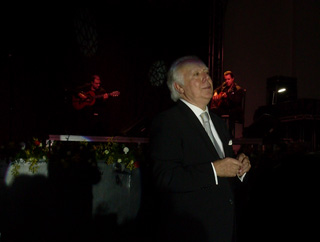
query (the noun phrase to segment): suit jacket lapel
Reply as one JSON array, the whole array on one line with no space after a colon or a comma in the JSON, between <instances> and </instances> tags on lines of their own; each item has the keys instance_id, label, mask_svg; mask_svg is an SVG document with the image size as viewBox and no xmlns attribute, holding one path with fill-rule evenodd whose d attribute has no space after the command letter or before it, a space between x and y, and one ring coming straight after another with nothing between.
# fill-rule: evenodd
<instances>
[{"instance_id":1,"label":"suit jacket lapel","mask_svg":"<svg viewBox=\"0 0 320 242\"><path fill-rule=\"evenodd\" d=\"M178 106L181 112L183 112L183 116L184 116L188 117L186 119L187 124L190 126L190 129L196 129L199 134L203 140L204 140L206 145L210 152L212 152L215 156L219 157L219 156L210 139L208 135L200 122L196 116L190 108L185 104L181 101L178 101Z\"/></svg>"},{"instance_id":2,"label":"suit jacket lapel","mask_svg":"<svg viewBox=\"0 0 320 242\"><path fill-rule=\"evenodd\" d=\"M217 116L213 115L210 112L210 116L213 123L220 138L222 142L225 153L226 158L227 156L232 157L233 155L232 145L229 144L230 140L231 140L227 132L226 127L223 127L224 123L223 123L217 119Z\"/></svg>"}]
</instances>

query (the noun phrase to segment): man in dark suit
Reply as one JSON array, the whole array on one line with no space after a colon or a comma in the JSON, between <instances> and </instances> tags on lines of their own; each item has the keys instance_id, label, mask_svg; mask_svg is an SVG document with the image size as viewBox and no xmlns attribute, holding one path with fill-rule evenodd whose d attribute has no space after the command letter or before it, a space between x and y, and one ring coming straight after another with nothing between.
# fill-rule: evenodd
<instances>
[{"instance_id":1,"label":"man in dark suit","mask_svg":"<svg viewBox=\"0 0 320 242\"><path fill-rule=\"evenodd\" d=\"M155 216L157 220L156 241L174 241L229 242L233 240L234 234L234 200L231 183L241 182L251 166L248 157L243 154L239 154L236 159L232 147L232 143L225 122L216 115L210 112L209 124L215 141L211 140L203 125L204 123L200 115L204 112L209 112L207 106L213 96L213 88L212 81L209 75L207 66L197 57L189 56L178 59L173 63L169 71L167 83L171 93L171 98L177 103L174 107L158 115L153 121L150 134L150 152L152 163L153 181L156 189L157 201L156 207L158 212Z\"/></svg>"}]
</instances>

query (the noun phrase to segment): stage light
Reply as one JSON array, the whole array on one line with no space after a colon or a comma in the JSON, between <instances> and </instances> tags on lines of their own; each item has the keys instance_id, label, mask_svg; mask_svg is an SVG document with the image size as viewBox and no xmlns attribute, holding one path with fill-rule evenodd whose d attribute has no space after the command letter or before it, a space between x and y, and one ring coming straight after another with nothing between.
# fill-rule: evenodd
<instances>
[{"instance_id":1,"label":"stage light","mask_svg":"<svg viewBox=\"0 0 320 242\"><path fill-rule=\"evenodd\" d=\"M286 91L286 88L280 88L279 90L278 88L278 93L281 93Z\"/></svg>"},{"instance_id":2,"label":"stage light","mask_svg":"<svg viewBox=\"0 0 320 242\"><path fill-rule=\"evenodd\" d=\"M280 76L274 76L267 79L267 92L266 99L267 105L274 105L283 102L288 102L295 101L297 98L297 79L292 77Z\"/></svg>"}]
</instances>

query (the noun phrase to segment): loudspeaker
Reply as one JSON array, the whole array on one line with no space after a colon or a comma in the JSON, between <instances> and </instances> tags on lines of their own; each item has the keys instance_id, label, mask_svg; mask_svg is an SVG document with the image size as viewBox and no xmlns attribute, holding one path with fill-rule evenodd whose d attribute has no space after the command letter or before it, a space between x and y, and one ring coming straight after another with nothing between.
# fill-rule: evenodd
<instances>
[{"instance_id":1,"label":"loudspeaker","mask_svg":"<svg viewBox=\"0 0 320 242\"><path fill-rule=\"evenodd\" d=\"M295 101L297 98L297 79L293 77L279 76L274 76L267 79L267 90L266 101L267 105L272 105L283 102Z\"/></svg>"}]
</instances>

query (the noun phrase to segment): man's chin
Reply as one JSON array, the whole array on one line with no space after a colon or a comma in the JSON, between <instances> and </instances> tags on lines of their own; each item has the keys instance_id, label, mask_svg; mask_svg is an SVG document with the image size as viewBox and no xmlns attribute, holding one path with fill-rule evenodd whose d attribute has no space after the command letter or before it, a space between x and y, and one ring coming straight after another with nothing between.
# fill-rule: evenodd
<instances>
[{"instance_id":1,"label":"man's chin","mask_svg":"<svg viewBox=\"0 0 320 242\"><path fill-rule=\"evenodd\" d=\"M212 98L213 95L205 95L204 98L209 102Z\"/></svg>"},{"instance_id":2,"label":"man's chin","mask_svg":"<svg viewBox=\"0 0 320 242\"><path fill-rule=\"evenodd\" d=\"M211 90L209 90L205 92L205 96L211 99L213 95L213 91Z\"/></svg>"}]
</instances>

